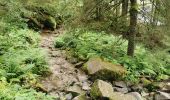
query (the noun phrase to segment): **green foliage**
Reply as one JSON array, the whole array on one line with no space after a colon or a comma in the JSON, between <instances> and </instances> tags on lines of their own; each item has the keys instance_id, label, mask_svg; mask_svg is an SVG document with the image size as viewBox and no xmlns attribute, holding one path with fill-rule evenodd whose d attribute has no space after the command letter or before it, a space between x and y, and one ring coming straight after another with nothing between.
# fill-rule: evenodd
<instances>
[{"instance_id":1,"label":"green foliage","mask_svg":"<svg viewBox=\"0 0 170 100\"><path fill-rule=\"evenodd\" d=\"M33 89L27 89L20 86L16 84L11 84L7 83L4 79L1 79L0 86L0 99L3 100L54 100L55 98L45 94L46 93L37 92Z\"/></svg>"},{"instance_id":2,"label":"green foliage","mask_svg":"<svg viewBox=\"0 0 170 100\"><path fill-rule=\"evenodd\" d=\"M0 53L1 55L10 50L15 49L13 50L20 49L26 49L32 47L37 47L38 45L39 37L38 33L36 33L27 29L18 30L14 29L16 30L12 30L6 33L4 33L0 34L1 43L0 44Z\"/></svg>"},{"instance_id":3,"label":"green foliage","mask_svg":"<svg viewBox=\"0 0 170 100\"><path fill-rule=\"evenodd\" d=\"M28 29L23 29L16 24L12 22L11 23L6 19L0 22L0 33L0 41L1 39L0 46L0 79L6 79L5 83L0 82L0 99L5 100L14 100L12 99L21 100L45 100L50 99L48 100L53 100L52 97L48 96L33 89L25 89L25 87L30 88L30 87L35 88L37 87L38 81L37 81L40 76L49 74L50 73L45 57L45 52L39 48L39 42L40 38L39 33L33 31Z\"/></svg>"},{"instance_id":4,"label":"green foliage","mask_svg":"<svg viewBox=\"0 0 170 100\"><path fill-rule=\"evenodd\" d=\"M127 41L121 38L122 37L117 37L110 34L107 34L103 32L98 32L82 30L83 29L77 29L77 30L69 32L65 33L67 34L62 35L56 39L56 44L57 46L59 41L63 43L64 47L64 48L68 47L73 54L74 52L73 56L77 57L82 60L88 60L90 57L95 56L100 56L107 60L111 61L113 63L122 65L128 69L128 74L126 78L128 80L134 81L138 81L139 77L144 76L150 76L150 78L158 80L167 79L169 74L167 73L169 73L167 69L169 65L169 60L170 56L165 56L166 54L162 52L163 53L155 53L159 55L154 54L144 48L143 46L139 45L136 48L136 53L134 58L133 58L126 56L126 53Z\"/></svg>"}]
</instances>

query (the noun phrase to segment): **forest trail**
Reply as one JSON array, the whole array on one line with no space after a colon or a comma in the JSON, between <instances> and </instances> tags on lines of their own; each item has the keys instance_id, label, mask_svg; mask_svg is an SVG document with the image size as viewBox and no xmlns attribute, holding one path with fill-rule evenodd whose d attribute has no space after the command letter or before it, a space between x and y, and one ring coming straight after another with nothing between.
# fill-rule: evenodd
<instances>
[{"instance_id":1,"label":"forest trail","mask_svg":"<svg viewBox=\"0 0 170 100\"><path fill-rule=\"evenodd\" d=\"M66 55L65 50L61 50L54 47L55 39L57 36L63 33L63 29L60 29L52 32L50 31L43 31L41 34L41 41L40 46L47 51L47 58L50 69L52 73L51 75L43 79L42 79L41 83L47 92L49 94L57 97L64 98L68 93L76 91L77 92L81 92L83 91L82 88L87 89L89 85L87 76L80 70L76 68L75 67L75 66L65 59L67 58Z\"/></svg>"}]
</instances>

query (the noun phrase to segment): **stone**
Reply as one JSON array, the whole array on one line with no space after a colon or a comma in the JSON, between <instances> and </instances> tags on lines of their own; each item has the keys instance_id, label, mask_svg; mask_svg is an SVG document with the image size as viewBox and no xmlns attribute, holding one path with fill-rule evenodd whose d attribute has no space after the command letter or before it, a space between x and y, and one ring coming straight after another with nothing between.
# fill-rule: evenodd
<instances>
[{"instance_id":1,"label":"stone","mask_svg":"<svg viewBox=\"0 0 170 100\"><path fill-rule=\"evenodd\" d=\"M128 93L127 95L131 95L137 99L135 100L143 100L142 96L137 92L130 92L132 93Z\"/></svg>"},{"instance_id":2,"label":"stone","mask_svg":"<svg viewBox=\"0 0 170 100\"><path fill-rule=\"evenodd\" d=\"M138 85L134 84L136 85L131 86L132 91L142 92L143 90L142 84L136 84Z\"/></svg>"},{"instance_id":3,"label":"stone","mask_svg":"<svg viewBox=\"0 0 170 100\"><path fill-rule=\"evenodd\" d=\"M92 89L90 88L90 84L87 82L83 82L82 85L82 89L87 91L88 90Z\"/></svg>"},{"instance_id":4,"label":"stone","mask_svg":"<svg viewBox=\"0 0 170 100\"><path fill-rule=\"evenodd\" d=\"M125 82L123 81L117 81L112 83L117 87L123 88L127 88L127 86Z\"/></svg>"},{"instance_id":5,"label":"stone","mask_svg":"<svg viewBox=\"0 0 170 100\"><path fill-rule=\"evenodd\" d=\"M77 85L73 85L73 86L68 87L67 91L68 93L72 93L72 94L74 97L84 93L84 92L81 88L81 87Z\"/></svg>"},{"instance_id":6,"label":"stone","mask_svg":"<svg viewBox=\"0 0 170 100\"><path fill-rule=\"evenodd\" d=\"M83 66L84 62L79 62L75 64L75 68L79 68Z\"/></svg>"},{"instance_id":7,"label":"stone","mask_svg":"<svg viewBox=\"0 0 170 100\"><path fill-rule=\"evenodd\" d=\"M167 91L170 90L170 82L156 82L152 84L154 85L154 86L159 88L159 89L163 91Z\"/></svg>"},{"instance_id":8,"label":"stone","mask_svg":"<svg viewBox=\"0 0 170 100\"><path fill-rule=\"evenodd\" d=\"M62 55L60 51L52 51L51 54L52 52L51 56L54 57L61 57Z\"/></svg>"},{"instance_id":9,"label":"stone","mask_svg":"<svg viewBox=\"0 0 170 100\"><path fill-rule=\"evenodd\" d=\"M116 65L106 61L104 61L100 58L99 57L95 57L95 58L88 59L90 60L84 64L83 69L85 71L91 76L91 78L95 80L95 79L110 80L117 80L121 79L125 77L126 73L127 72L125 68L119 65Z\"/></svg>"},{"instance_id":10,"label":"stone","mask_svg":"<svg viewBox=\"0 0 170 100\"><path fill-rule=\"evenodd\" d=\"M131 94L127 93L129 94L125 94L118 92L113 92L111 98L110 96L109 100L144 100L142 98L138 99L140 98L136 97L136 94L135 96Z\"/></svg>"},{"instance_id":11,"label":"stone","mask_svg":"<svg viewBox=\"0 0 170 100\"><path fill-rule=\"evenodd\" d=\"M128 88L123 88L117 87L113 87L114 90L118 92L124 93L128 93Z\"/></svg>"},{"instance_id":12,"label":"stone","mask_svg":"<svg viewBox=\"0 0 170 100\"><path fill-rule=\"evenodd\" d=\"M157 92L159 93L155 94L155 100L170 100L170 93L167 93L159 91Z\"/></svg>"},{"instance_id":13,"label":"stone","mask_svg":"<svg viewBox=\"0 0 170 100\"><path fill-rule=\"evenodd\" d=\"M71 93L65 95L66 100L72 100L73 96Z\"/></svg>"},{"instance_id":14,"label":"stone","mask_svg":"<svg viewBox=\"0 0 170 100\"><path fill-rule=\"evenodd\" d=\"M133 96L126 95L125 97L125 94L118 92L114 92L113 94L112 92L112 96L108 99L111 100L135 100Z\"/></svg>"},{"instance_id":15,"label":"stone","mask_svg":"<svg viewBox=\"0 0 170 100\"><path fill-rule=\"evenodd\" d=\"M93 84L91 89L90 92L90 96L95 100L97 100L103 98L108 98L112 96L113 90L112 85L111 84L101 80L96 80Z\"/></svg>"},{"instance_id":16,"label":"stone","mask_svg":"<svg viewBox=\"0 0 170 100\"><path fill-rule=\"evenodd\" d=\"M75 100L87 100L86 95L84 94L80 94L80 95L72 99Z\"/></svg>"},{"instance_id":17,"label":"stone","mask_svg":"<svg viewBox=\"0 0 170 100\"><path fill-rule=\"evenodd\" d=\"M77 76L77 77L80 82L84 82L88 80L88 75L87 77L84 73L80 72L79 72Z\"/></svg>"},{"instance_id":18,"label":"stone","mask_svg":"<svg viewBox=\"0 0 170 100\"><path fill-rule=\"evenodd\" d=\"M74 64L78 63L78 59L73 57L72 57L68 59L69 62L73 64Z\"/></svg>"}]
</instances>

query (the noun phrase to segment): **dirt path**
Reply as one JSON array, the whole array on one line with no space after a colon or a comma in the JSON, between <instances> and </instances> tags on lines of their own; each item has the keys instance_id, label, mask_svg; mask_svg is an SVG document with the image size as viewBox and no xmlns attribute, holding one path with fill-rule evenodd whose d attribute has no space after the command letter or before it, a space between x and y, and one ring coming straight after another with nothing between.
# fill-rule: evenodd
<instances>
[{"instance_id":1,"label":"dirt path","mask_svg":"<svg viewBox=\"0 0 170 100\"><path fill-rule=\"evenodd\" d=\"M55 37L62 33L62 29L52 32L48 31L43 31L41 34L41 45L40 43L41 48L45 49L47 52L48 63L51 71L52 71L52 75L45 78L41 82L43 86L47 91L49 94L58 97L63 98L67 98L67 100L68 100L74 97L73 96L71 93L75 92L79 93L83 92L83 88L84 90L88 90L89 84L87 77L83 72L78 69L74 68L76 67L68 61L66 59L66 55L64 50L62 50L54 48Z\"/></svg>"}]
</instances>

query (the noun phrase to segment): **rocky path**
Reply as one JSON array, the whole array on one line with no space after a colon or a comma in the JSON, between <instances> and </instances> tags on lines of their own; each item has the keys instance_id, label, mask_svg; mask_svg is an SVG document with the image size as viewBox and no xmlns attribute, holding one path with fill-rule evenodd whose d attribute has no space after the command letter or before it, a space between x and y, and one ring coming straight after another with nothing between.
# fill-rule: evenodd
<instances>
[{"instance_id":1,"label":"rocky path","mask_svg":"<svg viewBox=\"0 0 170 100\"><path fill-rule=\"evenodd\" d=\"M70 98L70 100L75 96L72 94L76 93L80 93L83 92L83 88L84 90L88 90L89 86L87 79L87 76L80 70L75 68L73 64L66 60L66 55L64 50L57 49L54 47L55 37L56 37L61 34L63 30L61 29L53 32L47 31L43 31L41 34L41 42L40 46L47 51L48 58L48 62L50 69L52 73L51 75L43 79L41 82L43 86L47 91L49 94L54 96L69 100Z\"/></svg>"}]
</instances>

